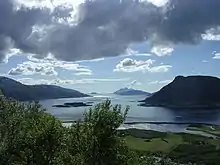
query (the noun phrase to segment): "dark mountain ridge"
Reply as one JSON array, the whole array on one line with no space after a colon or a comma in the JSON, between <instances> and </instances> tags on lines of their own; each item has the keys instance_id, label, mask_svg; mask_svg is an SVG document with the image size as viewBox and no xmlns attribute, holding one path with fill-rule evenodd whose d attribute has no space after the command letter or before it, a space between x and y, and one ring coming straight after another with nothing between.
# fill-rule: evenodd
<instances>
[{"instance_id":1,"label":"dark mountain ridge","mask_svg":"<svg viewBox=\"0 0 220 165\"><path fill-rule=\"evenodd\" d=\"M216 77L208 76L189 76L185 77L181 76L177 76L171 83L165 86L160 90L144 100L145 103L142 105L149 106L154 106L175 107L182 107L182 108L186 107L188 108L193 107L197 108L204 107L220 107L220 79Z\"/></svg>"},{"instance_id":2,"label":"dark mountain ridge","mask_svg":"<svg viewBox=\"0 0 220 165\"><path fill-rule=\"evenodd\" d=\"M82 93L78 91L71 89L63 88L58 86L52 85L26 85L9 78L5 77L0 77L0 90L2 94L6 97L16 99L14 100L24 101L43 100L48 99L67 98L87 97L88 95Z\"/></svg>"}]
</instances>

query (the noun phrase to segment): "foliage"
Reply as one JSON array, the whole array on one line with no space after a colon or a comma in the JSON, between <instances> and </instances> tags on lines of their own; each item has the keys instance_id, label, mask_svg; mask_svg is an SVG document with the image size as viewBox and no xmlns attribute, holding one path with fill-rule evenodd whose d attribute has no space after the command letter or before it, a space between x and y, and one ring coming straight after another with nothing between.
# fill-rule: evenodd
<instances>
[{"instance_id":1,"label":"foliage","mask_svg":"<svg viewBox=\"0 0 220 165\"><path fill-rule=\"evenodd\" d=\"M61 122L43 111L38 104L33 104L25 105L12 100L1 99L0 102L0 159L1 157L0 163L1 165L12 164L49 164L55 164L58 154L62 151L64 146L63 141L65 134L65 130L63 127Z\"/></svg>"},{"instance_id":2,"label":"foliage","mask_svg":"<svg viewBox=\"0 0 220 165\"><path fill-rule=\"evenodd\" d=\"M4 95L3 94L1 87L0 90L0 96Z\"/></svg>"},{"instance_id":3,"label":"foliage","mask_svg":"<svg viewBox=\"0 0 220 165\"><path fill-rule=\"evenodd\" d=\"M191 163L205 164L218 165L220 161L220 150L216 150L216 146L211 144L182 144L174 148L174 150L169 153L169 157L170 157L177 160L182 163L193 162Z\"/></svg>"},{"instance_id":4,"label":"foliage","mask_svg":"<svg viewBox=\"0 0 220 165\"><path fill-rule=\"evenodd\" d=\"M129 108L126 109L124 115L121 110L121 106L117 105L112 108L111 103L108 99L107 101L101 104L97 104L95 107L84 114L85 117L83 122L79 122L71 127L70 132L70 139L71 141L70 148L77 148L77 153L81 153L85 159L84 160L83 164L95 164L99 165L103 164L108 165L128 164L132 164L132 153L128 149L123 140L123 139L119 138L118 134L117 129L124 121Z\"/></svg>"},{"instance_id":5,"label":"foliage","mask_svg":"<svg viewBox=\"0 0 220 165\"><path fill-rule=\"evenodd\" d=\"M218 137L214 138L206 137L201 135L197 135L184 133L175 133L167 132L164 138L164 134L156 131L140 130L140 131L132 129L122 131L126 140L127 145L132 149L136 151L141 159L143 164L146 164L150 162L154 162L153 164L157 164L159 160L165 164L169 162L168 164L189 164L189 162L196 164L213 165L218 165L220 161L220 141Z\"/></svg>"},{"instance_id":6,"label":"foliage","mask_svg":"<svg viewBox=\"0 0 220 165\"><path fill-rule=\"evenodd\" d=\"M26 104L18 102L14 100L9 100L2 97L0 100L0 164L3 165L154 165L178 165L162 153L157 151L168 150L167 154L173 159L178 159L181 163L196 162L211 162L204 159L199 158L198 154L205 155L214 164L220 160L215 158L219 156L219 152L215 151L215 145L219 144L213 139L207 141L202 138L195 137L195 139L187 135L182 138L180 134L174 135L170 133L161 133L154 131L142 131L133 129L122 131L116 130L124 121L129 110L128 106L124 111L119 104L112 107L110 99L104 102L96 105L84 114L84 120L78 121L70 127L64 127L60 121L48 113L37 103ZM186 153L194 153L198 153L196 158ZM172 147L178 143L178 147ZM213 145L207 144L211 141ZM185 144L181 144L183 140ZM200 144L201 141L205 143ZM173 148L171 152L169 150Z\"/></svg>"},{"instance_id":7,"label":"foliage","mask_svg":"<svg viewBox=\"0 0 220 165\"><path fill-rule=\"evenodd\" d=\"M109 100L103 103L97 105L84 114L84 122L79 121L68 128L64 127L61 122L49 114L36 103L28 104L23 104L13 100L9 100L2 98L0 100L0 165L7 165L9 164L14 165L47 165L64 164L83 165L129 165L138 164L136 155L125 145L124 139L118 136L117 128L123 123L128 111L127 107L123 113L120 105L112 106Z\"/></svg>"}]
</instances>

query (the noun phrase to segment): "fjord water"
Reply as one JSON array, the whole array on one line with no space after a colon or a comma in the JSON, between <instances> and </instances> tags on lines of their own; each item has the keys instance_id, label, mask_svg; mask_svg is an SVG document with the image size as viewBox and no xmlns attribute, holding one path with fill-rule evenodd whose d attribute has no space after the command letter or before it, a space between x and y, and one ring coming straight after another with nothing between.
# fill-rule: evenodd
<instances>
[{"instance_id":1,"label":"fjord water","mask_svg":"<svg viewBox=\"0 0 220 165\"><path fill-rule=\"evenodd\" d=\"M52 107L53 105L58 104L62 104L68 102L93 102L93 105L104 101L108 98L111 99L113 105L116 104L121 104L124 108L128 105L130 106L130 110L127 117L126 122L157 122L162 123L160 122L183 123L200 123L215 124L220 125L220 110L205 110L207 109L193 110L187 109L183 110L173 109L169 109L161 107L142 107L138 106L138 102L137 101L145 99L145 96L122 96L111 94L103 94L101 95L93 95L93 97L77 98L57 99L40 101L40 103L43 107L47 109L47 111L59 119L64 122L70 121L74 121L82 118L84 111L89 109L89 107L84 107L62 108ZM178 130L185 128L185 125L173 124L141 124L139 123L134 126L145 129L153 129L160 130L173 131ZM130 127L133 125L129 125ZM123 126L126 127L126 125Z\"/></svg>"}]
</instances>

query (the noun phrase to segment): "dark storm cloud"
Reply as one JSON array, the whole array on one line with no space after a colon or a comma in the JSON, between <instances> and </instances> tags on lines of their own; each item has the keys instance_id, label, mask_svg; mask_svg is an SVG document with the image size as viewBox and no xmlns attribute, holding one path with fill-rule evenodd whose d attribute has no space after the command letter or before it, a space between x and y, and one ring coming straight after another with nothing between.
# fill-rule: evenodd
<instances>
[{"instance_id":1,"label":"dark storm cloud","mask_svg":"<svg viewBox=\"0 0 220 165\"><path fill-rule=\"evenodd\" d=\"M163 21L162 25L160 26L156 29L156 33L159 35L161 40L170 41L176 44L177 43L187 43L192 44L197 43L202 40L201 39L201 34L205 33L207 29L213 28L217 28L220 24L220 1L218 0L170 0L170 1L167 6L167 11L165 14L165 18Z\"/></svg>"},{"instance_id":2,"label":"dark storm cloud","mask_svg":"<svg viewBox=\"0 0 220 165\"><path fill-rule=\"evenodd\" d=\"M12 46L12 44L16 47L28 52L32 50L32 47L29 46L27 41L27 37L31 34L32 30L32 26L38 24L43 24L49 21L50 17L49 10L47 9L31 8L33 9L22 7L19 8L21 9L17 9L14 5L14 1L10 0L0 0L0 53L0 60L4 59L7 54L6 53L8 47Z\"/></svg>"},{"instance_id":3,"label":"dark storm cloud","mask_svg":"<svg viewBox=\"0 0 220 165\"><path fill-rule=\"evenodd\" d=\"M10 39L7 37L3 35L0 35L0 63L5 60L6 52L10 46L11 44Z\"/></svg>"},{"instance_id":4,"label":"dark storm cloud","mask_svg":"<svg viewBox=\"0 0 220 165\"><path fill-rule=\"evenodd\" d=\"M80 6L78 24L75 26L64 26L56 27L57 29L51 32L49 36L49 49L58 59L69 60L78 60L98 58L103 57L116 56L124 52L130 43L148 41L151 46L160 45L174 45L179 43L194 44L201 41L201 34L205 33L208 29L216 27L220 25L220 0L170 0L164 7L158 7L146 1L130 0L96 0L88 1L88 0Z\"/></svg>"},{"instance_id":5,"label":"dark storm cloud","mask_svg":"<svg viewBox=\"0 0 220 165\"><path fill-rule=\"evenodd\" d=\"M119 1L121 0L98 0L94 1L88 1L80 6L79 12L79 16L77 24L73 26L65 25L56 26L53 30L49 30L49 34L46 39L46 43L49 43L47 49L54 54L56 58L64 60L75 60L92 59L96 58L105 57L116 56L124 52L130 43L135 42L141 42L146 40L150 34L153 29L161 22L162 15L159 8L149 3L141 3L137 1L129 0Z\"/></svg>"},{"instance_id":6,"label":"dark storm cloud","mask_svg":"<svg viewBox=\"0 0 220 165\"><path fill-rule=\"evenodd\" d=\"M43 58L46 54L51 53L58 59L69 61L86 60L104 57L116 56L124 52L131 43L136 43L148 41L151 46L169 44L174 45L180 43L194 44L201 41L201 35L211 28L217 28L220 24L220 0L171 0L164 6L158 7L146 1L132 0L86 0L85 3L81 4L77 15L78 19L72 24L66 24L55 22L62 18L67 21L71 17L72 8L59 6L51 13L46 9L30 8L32 9L22 8L16 11L13 8L12 1L8 0L0 0L0 31L0 60L3 59L4 52L12 41L16 47L26 52L37 54L37 58ZM36 25L41 25L44 24L49 25L43 30L44 36L39 32L32 33L32 27Z\"/></svg>"}]
</instances>

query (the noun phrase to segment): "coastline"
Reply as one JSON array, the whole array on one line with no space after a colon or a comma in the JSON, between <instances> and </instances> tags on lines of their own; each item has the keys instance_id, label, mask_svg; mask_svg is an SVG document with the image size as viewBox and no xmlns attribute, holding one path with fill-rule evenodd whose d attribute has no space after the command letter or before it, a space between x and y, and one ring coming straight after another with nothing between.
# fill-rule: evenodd
<instances>
[{"instance_id":1,"label":"coastline","mask_svg":"<svg viewBox=\"0 0 220 165\"><path fill-rule=\"evenodd\" d=\"M220 125L211 124L207 123L202 123L184 122L142 122L125 122L125 123L121 125L118 129L119 131L128 130L132 130L134 129L138 131L138 132L149 131L159 132L170 133L183 133L193 135L198 135L206 137L210 137L215 139L219 137L219 135L208 132L204 130L196 129L194 130L190 128L211 127L220 127ZM63 122L63 125L67 127L76 122L72 122L66 123L68 122ZM177 127L172 127L172 125L176 125ZM180 127L178 127L179 124Z\"/></svg>"},{"instance_id":2,"label":"coastline","mask_svg":"<svg viewBox=\"0 0 220 165\"><path fill-rule=\"evenodd\" d=\"M155 125L159 124L157 125L166 124L173 125L171 124L180 125L189 125L193 124L194 126L194 124L199 125L216 126L220 126L220 123L219 125L217 124L206 123L200 122L159 122L145 121L147 122L141 121L140 122L139 121L135 122L125 122L123 123L127 125L142 124L157 124ZM67 121L62 121L63 124L68 123L74 123L77 121L73 120L65 120Z\"/></svg>"},{"instance_id":3,"label":"coastline","mask_svg":"<svg viewBox=\"0 0 220 165\"><path fill-rule=\"evenodd\" d=\"M213 105L173 105L157 104L141 103L142 104L138 104L138 106L143 107L161 107L171 109L190 109L194 110L201 109L220 109L220 105L219 104ZM144 101L140 101L138 102L142 102Z\"/></svg>"}]
</instances>

